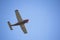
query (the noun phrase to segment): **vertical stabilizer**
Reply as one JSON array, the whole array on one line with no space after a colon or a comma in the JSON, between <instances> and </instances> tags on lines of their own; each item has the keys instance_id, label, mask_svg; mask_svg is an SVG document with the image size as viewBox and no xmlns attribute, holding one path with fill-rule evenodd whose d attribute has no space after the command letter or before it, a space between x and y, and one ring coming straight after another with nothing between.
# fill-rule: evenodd
<instances>
[{"instance_id":1,"label":"vertical stabilizer","mask_svg":"<svg viewBox=\"0 0 60 40\"><path fill-rule=\"evenodd\" d=\"M13 29L10 22L8 20L8 23L10 30L14 30Z\"/></svg>"}]
</instances>

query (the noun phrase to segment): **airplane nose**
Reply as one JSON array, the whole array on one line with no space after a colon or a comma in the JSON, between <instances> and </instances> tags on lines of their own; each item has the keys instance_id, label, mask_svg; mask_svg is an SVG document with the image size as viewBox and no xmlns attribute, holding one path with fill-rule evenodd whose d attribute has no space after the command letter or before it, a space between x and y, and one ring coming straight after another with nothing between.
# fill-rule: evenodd
<instances>
[{"instance_id":1,"label":"airplane nose","mask_svg":"<svg viewBox=\"0 0 60 40\"><path fill-rule=\"evenodd\" d=\"M27 23L29 21L27 18Z\"/></svg>"}]
</instances>

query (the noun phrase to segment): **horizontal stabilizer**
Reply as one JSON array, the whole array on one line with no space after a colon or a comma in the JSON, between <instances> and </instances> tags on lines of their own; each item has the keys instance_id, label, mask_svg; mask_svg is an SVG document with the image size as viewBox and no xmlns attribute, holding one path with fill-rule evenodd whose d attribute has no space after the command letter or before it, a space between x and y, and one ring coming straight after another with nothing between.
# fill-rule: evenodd
<instances>
[{"instance_id":1,"label":"horizontal stabilizer","mask_svg":"<svg viewBox=\"0 0 60 40\"><path fill-rule=\"evenodd\" d=\"M13 29L9 21L8 22L8 23L10 30L14 30Z\"/></svg>"}]
</instances>

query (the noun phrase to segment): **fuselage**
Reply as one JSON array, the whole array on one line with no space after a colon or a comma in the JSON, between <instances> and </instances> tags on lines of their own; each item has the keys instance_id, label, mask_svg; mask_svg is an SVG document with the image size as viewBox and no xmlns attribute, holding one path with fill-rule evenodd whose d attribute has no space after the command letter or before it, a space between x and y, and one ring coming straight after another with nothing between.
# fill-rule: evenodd
<instances>
[{"instance_id":1,"label":"fuselage","mask_svg":"<svg viewBox=\"0 0 60 40\"><path fill-rule=\"evenodd\" d=\"M21 21L23 22L18 22L18 24L23 24L28 23L29 20L27 19L25 20Z\"/></svg>"},{"instance_id":2,"label":"fuselage","mask_svg":"<svg viewBox=\"0 0 60 40\"><path fill-rule=\"evenodd\" d=\"M19 22L15 24L11 25L12 26L20 25L23 24L28 23L29 20L27 19L25 20L24 20L21 22Z\"/></svg>"}]
</instances>

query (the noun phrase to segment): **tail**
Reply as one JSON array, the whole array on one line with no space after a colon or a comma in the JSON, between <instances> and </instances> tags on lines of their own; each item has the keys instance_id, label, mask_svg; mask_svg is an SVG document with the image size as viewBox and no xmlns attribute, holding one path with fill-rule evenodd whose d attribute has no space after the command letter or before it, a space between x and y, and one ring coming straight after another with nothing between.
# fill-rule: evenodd
<instances>
[{"instance_id":1,"label":"tail","mask_svg":"<svg viewBox=\"0 0 60 40\"><path fill-rule=\"evenodd\" d=\"M13 29L10 22L8 20L8 23L10 30L14 30Z\"/></svg>"}]
</instances>

